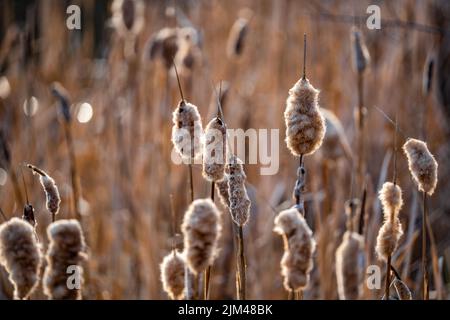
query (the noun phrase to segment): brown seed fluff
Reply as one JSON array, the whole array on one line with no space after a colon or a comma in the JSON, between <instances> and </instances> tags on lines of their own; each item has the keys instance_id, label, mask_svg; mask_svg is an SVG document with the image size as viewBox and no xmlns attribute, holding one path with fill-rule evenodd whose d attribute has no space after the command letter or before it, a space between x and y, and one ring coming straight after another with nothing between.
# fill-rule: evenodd
<instances>
[{"instance_id":1,"label":"brown seed fluff","mask_svg":"<svg viewBox=\"0 0 450 320\"><path fill-rule=\"evenodd\" d=\"M120 36L126 36L130 35L134 36L138 35L144 26L144 2L141 0L114 0L111 7L112 11L112 22Z\"/></svg>"},{"instance_id":2,"label":"brown seed fluff","mask_svg":"<svg viewBox=\"0 0 450 320\"><path fill-rule=\"evenodd\" d=\"M77 220L60 220L50 224L47 229L49 244L46 256L47 265L44 272L43 283L44 294L50 299L55 300L70 300L81 299L81 288L77 289L69 289L67 284L70 276L67 272L69 266L76 266L78 274L81 278L81 287L83 283L83 270L81 264L86 258L85 251L86 249L84 236L80 225Z\"/></svg>"},{"instance_id":3,"label":"brown seed fluff","mask_svg":"<svg viewBox=\"0 0 450 320\"><path fill-rule=\"evenodd\" d=\"M39 245L36 240L33 227L28 222L15 217L0 226L0 265L3 265L9 274L9 278L14 287L14 299L26 299L31 295L37 286L39 281L39 273L41 262L41 254Z\"/></svg>"},{"instance_id":4,"label":"brown seed fluff","mask_svg":"<svg viewBox=\"0 0 450 320\"><path fill-rule=\"evenodd\" d=\"M370 61L370 57L368 51L361 34L357 28L352 28L352 34L353 56L353 67L358 73L362 73L367 67Z\"/></svg>"},{"instance_id":5,"label":"brown seed fluff","mask_svg":"<svg viewBox=\"0 0 450 320\"><path fill-rule=\"evenodd\" d=\"M324 160L330 161L336 161L345 156L350 162L352 159L352 151L343 127L340 121L334 113L330 110L322 108L321 111L325 119L326 123L326 131L322 146L320 150Z\"/></svg>"},{"instance_id":6,"label":"brown seed fluff","mask_svg":"<svg viewBox=\"0 0 450 320\"><path fill-rule=\"evenodd\" d=\"M401 190L399 186L387 181L383 186L379 193L379 198L383 206L384 218L384 222L378 233L377 240L376 249L378 257L383 260L387 260L388 256L391 256L397 247L399 240L403 233L402 227L398 215L403 203Z\"/></svg>"},{"instance_id":7,"label":"brown seed fluff","mask_svg":"<svg viewBox=\"0 0 450 320\"><path fill-rule=\"evenodd\" d=\"M188 102L180 101L177 107L173 113L172 141L176 150L184 160L191 160L193 152L194 159L198 157L202 154L202 137L203 133L201 117L196 106Z\"/></svg>"},{"instance_id":8,"label":"brown seed fluff","mask_svg":"<svg viewBox=\"0 0 450 320\"><path fill-rule=\"evenodd\" d=\"M219 211L213 202L209 199L198 199L192 202L185 214L182 226L182 230L184 237L184 246L186 261L193 273L197 274L203 271L212 264L218 252L218 241L222 229Z\"/></svg>"},{"instance_id":9,"label":"brown seed fluff","mask_svg":"<svg viewBox=\"0 0 450 320\"><path fill-rule=\"evenodd\" d=\"M173 251L166 256L165 256L160 266L161 272L161 279L164 291L167 293L172 300L179 300L183 299L184 293L185 262L182 255L176 251Z\"/></svg>"},{"instance_id":10,"label":"brown seed fluff","mask_svg":"<svg viewBox=\"0 0 450 320\"><path fill-rule=\"evenodd\" d=\"M296 156L313 154L319 148L322 143L326 130L325 121L319 109L318 100L319 91L314 88L307 79L300 79L289 91L289 96L287 100L284 115L286 127L286 143L291 152Z\"/></svg>"},{"instance_id":11,"label":"brown seed fluff","mask_svg":"<svg viewBox=\"0 0 450 320\"><path fill-rule=\"evenodd\" d=\"M242 226L246 224L249 220L250 216L250 210L251 202L248 196L247 191L245 185L246 176L243 167L242 161L238 158L232 154L226 166L226 172L228 176L228 181L229 207L231 215L233 220L238 226Z\"/></svg>"},{"instance_id":12,"label":"brown seed fluff","mask_svg":"<svg viewBox=\"0 0 450 320\"><path fill-rule=\"evenodd\" d=\"M397 278L396 277L393 283L393 284L395 288L399 299L402 300L412 300L412 294L410 290L405 283Z\"/></svg>"},{"instance_id":13,"label":"brown seed fluff","mask_svg":"<svg viewBox=\"0 0 450 320\"><path fill-rule=\"evenodd\" d=\"M408 160L409 170L415 182L418 186L419 190L425 192L429 195L433 194L437 184L437 175L438 165L434 157L429 151L425 142L415 139L409 139L403 146L404 153L406 154Z\"/></svg>"},{"instance_id":14,"label":"brown seed fluff","mask_svg":"<svg viewBox=\"0 0 450 320\"><path fill-rule=\"evenodd\" d=\"M179 47L178 40L178 28L163 28L151 36L146 45L145 53L151 61L158 57L162 59L167 70L172 67L174 59Z\"/></svg>"},{"instance_id":15,"label":"brown seed fluff","mask_svg":"<svg viewBox=\"0 0 450 320\"><path fill-rule=\"evenodd\" d=\"M337 281L339 298L342 300L357 300L360 294L361 280L361 265L360 261L363 256L363 239L361 235L355 232L347 231L343 235L343 240L339 247L337 248L335 256L336 260L336 277Z\"/></svg>"},{"instance_id":16,"label":"brown seed fluff","mask_svg":"<svg viewBox=\"0 0 450 320\"><path fill-rule=\"evenodd\" d=\"M54 180L49 176L40 176L40 181L42 186L43 186L46 196L47 201L46 202L46 206L49 211L54 214L58 214L61 200L60 197L59 192Z\"/></svg>"},{"instance_id":17,"label":"brown seed fluff","mask_svg":"<svg viewBox=\"0 0 450 320\"><path fill-rule=\"evenodd\" d=\"M226 129L222 121L218 118L213 118L207 125L205 129L205 141L203 155L203 176L210 181L219 181L223 179L224 175L224 169L226 158Z\"/></svg>"},{"instance_id":18,"label":"brown seed fluff","mask_svg":"<svg viewBox=\"0 0 450 320\"><path fill-rule=\"evenodd\" d=\"M313 267L313 255L316 244L311 230L304 219L294 207L283 211L279 213L274 222L275 226L274 231L283 236L284 244L284 253L281 262L281 273L284 279L284 286L287 291L294 291L306 288L309 281L309 274Z\"/></svg>"}]
</instances>

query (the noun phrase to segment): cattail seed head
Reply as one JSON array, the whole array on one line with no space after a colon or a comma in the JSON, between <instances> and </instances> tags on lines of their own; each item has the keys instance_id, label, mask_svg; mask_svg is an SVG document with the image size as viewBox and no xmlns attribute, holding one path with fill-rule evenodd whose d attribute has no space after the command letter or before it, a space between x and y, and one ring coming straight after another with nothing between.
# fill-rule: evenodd
<instances>
[{"instance_id":1,"label":"cattail seed head","mask_svg":"<svg viewBox=\"0 0 450 320\"><path fill-rule=\"evenodd\" d=\"M284 253L281 262L281 273L284 279L284 286L287 291L296 291L307 287L309 280L309 274L313 267L313 255L316 244L311 230L304 219L294 207L283 211L279 213L274 222L274 231L283 236L284 242Z\"/></svg>"},{"instance_id":2,"label":"cattail seed head","mask_svg":"<svg viewBox=\"0 0 450 320\"><path fill-rule=\"evenodd\" d=\"M185 27L183 28L179 28L177 34L177 43L178 49L176 52L174 59L175 63L179 69L180 74L184 76L189 76L194 68L196 62L200 56L200 52L201 38L198 31L191 27Z\"/></svg>"},{"instance_id":3,"label":"cattail seed head","mask_svg":"<svg viewBox=\"0 0 450 320\"><path fill-rule=\"evenodd\" d=\"M362 36L359 30L353 27L352 31L352 35L353 57L353 65L355 69L358 73L364 72L368 65L370 61L370 57Z\"/></svg>"},{"instance_id":4,"label":"cattail seed head","mask_svg":"<svg viewBox=\"0 0 450 320\"><path fill-rule=\"evenodd\" d=\"M55 183L54 179L47 174L47 173L40 169L32 165L28 165L29 168L33 170L33 173L37 173L39 176L40 182L43 188L46 195L46 206L50 213L54 214L58 214L60 206L61 201L57 185Z\"/></svg>"},{"instance_id":5,"label":"cattail seed head","mask_svg":"<svg viewBox=\"0 0 450 320\"><path fill-rule=\"evenodd\" d=\"M229 207L231 215L233 220L238 226L242 226L246 224L249 220L250 216L250 210L251 202L248 196L245 184L246 177L243 166L242 161L238 158L232 154L226 166L226 172L228 176L228 181Z\"/></svg>"},{"instance_id":6,"label":"cattail seed head","mask_svg":"<svg viewBox=\"0 0 450 320\"><path fill-rule=\"evenodd\" d=\"M186 262L193 273L197 274L205 270L208 266L212 265L213 261L218 253L218 241L222 229L219 211L211 199L196 199L189 207L185 214L182 226L182 230L184 237L184 246Z\"/></svg>"},{"instance_id":7,"label":"cattail seed head","mask_svg":"<svg viewBox=\"0 0 450 320\"><path fill-rule=\"evenodd\" d=\"M32 205L31 204L27 204L24 206L22 218L23 220L28 222L32 227L34 227L36 226L36 222L34 213L34 209Z\"/></svg>"},{"instance_id":8,"label":"cattail seed head","mask_svg":"<svg viewBox=\"0 0 450 320\"><path fill-rule=\"evenodd\" d=\"M165 256L160 266L161 272L161 279L163 286L164 291L167 293L172 300L179 300L183 299L184 291L185 263L182 255L176 251L174 251Z\"/></svg>"},{"instance_id":9,"label":"cattail seed head","mask_svg":"<svg viewBox=\"0 0 450 320\"><path fill-rule=\"evenodd\" d=\"M323 142L322 146L320 149L323 159L329 161L336 161L345 156L350 162L352 159L352 151L343 127L340 121L334 113L330 110L322 108L321 112L324 117L326 124L326 131Z\"/></svg>"},{"instance_id":10,"label":"cattail seed head","mask_svg":"<svg viewBox=\"0 0 450 320\"><path fill-rule=\"evenodd\" d=\"M363 239L361 235L355 232L347 231L344 234L342 242L336 251L335 257L336 261L336 274L339 298L342 300L357 300L360 294L361 280L361 260L363 257Z\"/></svg>"},{"instance_id":11,"label":"cattail seed head","mask_svg":"<svg viewBox=\"0 0 450 320\"><path fill-rule=\"evenodd\" d=\"M0 264L4 266L9 274L9 278L14 286L14 299L26 299L31 295L37 286L39 281L39 273L41 262L41 255L40 248L36 240L33 227L28 223L18 218L13 218L0 226Z\"/></svg>"},{"instance_id":12,"label":"cattail seed head","mask_svg":"<svg viewBox=\"0 0 450 320\"><path fill-rule=\"evenodd\" d=\"M213 118L208 124L205 129L205 141L203 155L203 176L210 181L218 181L223 179L226 156L226 128L222 121L218 118Z\"/></svg>"},{"instance_id":13,"label":"cattail seed head","mask_svg":"<svg viewBox=\"0 0 450 320\"><path fill-rule=\"evenodd\" d=\"M81 288L69 289L67 285L68 278L71 274L66 272L70 266L77 266L77 276L81 277L80 283L82 286L83 280L83 270L81 264L86 258L85 252L86 248L84 236L80 225L77 220L60 220L49 225L47 232L49 244L46 256L47 265L44 272L43 281L43 286L44 292L51 300L69 299L73 300L77 299L81 299Z\"/></svg>"},{"instance_id":14,"label":"cattail seed head","mask_svg":"<svg viewBox=\"0 0 450 320\"><path fill-rule=\"evenodd\" d=\"M196 106L183 100L182 99L173 113L172 141L176 150L184 160L194 160L191 158L198 158L202 153L202 138L203 132L201 118Z\"/></svg>"},{"instance_id":15,"label":"cattail seed head","mask_svg":"<svg viewBox=\"0 0 450 320\"><path fill-rule=\"evenodd\" d=\"M319 148L322 143L326 131L325 121L319 109L318 98L319 91L314 88L307 79L300 79L289 91L289 96L287 100L284 115L286 127L286 143L292 154L296 156L313 154Z\"/></svg>"},{"instance_id":16,"label":"cattail seed head","mask_svg":"<svg viewBox=\"0 0 450 320\"><path fill-rule=\"evenodd\" d=\"M385 182L379 192L379 198L381 202L383 207L383 211L386 213L398 212L401 208L403 204L401 188L397 185L391 182Z\"/></svg>"},{"instance_id":17,"label":"cattail seed head","mask_svg":"<svg viewBox=\"0 0 450 320\"><path fill-rule=\"evenodd\" d=\"M400 300L412 300L412 294L410 290L405 283L397 278L395 278L393 284Z\"/></svg>"},{"instance_id":18,"label":"cattail seed head","mask_svg":"<svg viewBox=\"0 0 450 320\"><path fill-rule=\"evenodd\" d=\"M437 175L438 165L434 157L430 152L425 142L415 139L409 139L403 146L404 153L407 155L409 170L415 182L418 186L419 190L425 192L429 195L433 194L437 184Z\"/></svg>"},{"instance_id":19,"label":"cattail seed head","mask_svg":"<svg viewBox=\"0 0 450 320\"><path fill-rule=\"evenodd\" d=\"M387 261L388 256L391 256L397 247L399 240L403 233L402 226L399 219L399 212L403 204L401 187L390 182L385 182L382 187L379 193L379 198L383 206L384 218L384 222L379 231L377 238L376 250L379 258Z\"/></svg>"}]
</instances>

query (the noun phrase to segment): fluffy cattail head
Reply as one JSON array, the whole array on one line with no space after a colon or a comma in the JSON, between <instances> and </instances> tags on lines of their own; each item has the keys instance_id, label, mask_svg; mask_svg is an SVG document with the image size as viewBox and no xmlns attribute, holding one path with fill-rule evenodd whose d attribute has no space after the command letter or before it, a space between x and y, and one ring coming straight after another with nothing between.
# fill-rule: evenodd
<instances>
[{"instance_id":1,"label":"fluffy cattail head","mask_svg":"<svg viewBox=\"0 0 450 320\"><path fill-rule=\"evenodd\" d=\"M405 283L397 278L395 278L393 284L397 293L399 299L402 300L412 300L412 294L410 290Z\"/></svg>"},{"instance_id":2,"label":"fluffy cattail head","mask_svg":"<svg viewBox=\"0 0 450 320\"><path fill-rule=\"evenodd\" d=\"M227 46L227 55L231 58L240 56L243 51L244 46L246 37L248 32L248 25L249 21L243 17L239 17L234 23L231 29L228 37Z\"/></svg>"},{"instance_id":3,"label":"fluffy cattail head","mask_svg":"<svg viewBox=\"0 0 450 320\"><path fill-rule=\"evenodd\" d=\"M33 172L39 174L40 182L43 188L46 195L46 206L50 213L54 214L54 215L58 214L60 206L61 199L59 193L58 188L53 178L49 176L46 172L36 167L29 164L28 166Z\"/></svg>"},{"instance_id":4,"label":"fluffy cattail head","mask_svg":"<svg viewBox=\"0 0 450 320\"><path fill-rule=\"evenodd\" d=\"M203 132L201 118L196 106L188 102L181 100L173 114L172 141L176 150L181 156L185 160L189 161L200 156L202 153L202 138Z\"/></svg>"},{"instance_id":5,"label":"fluffy cattail head","mask_svg":"<svg viewBox=\"0 0 450 320\"><path fill-rule=\"evenodd\" d=\"M135 36L139 34L142 29L144 25L144 3L140 0L114 0L112 4L112 20L113 24L120 36L128 36L130 35Z\"/></svg>"},{"instance_id":6,"label":"fluffy cattail head","mask_svg":"<svg viewBox=\"0 0 450 320\"><path fill-rule=\"evenodd\" d=\"M275 224L274 231L283 236L285 249L281 262L281 273L284 279L284 285L286 290L291 291L296 291L307 287L309 280L309 274L313 267L313 255L316 244L311 230L304 219L295 208L292 208L279 213L274 222Z\"/></svg>"},{"instance_id":7,"label":"fluffy cattail head","mask_svg":"<svg viewBox=\"0 0 450 320\"><path fill-rule=\"evenodd\" d=\"M185 214L182 226L182 230L184 237L184 246L186 262L191 270L196 274L200 273L213 263L214 258L217 256L218 246L218 240L220 236L222 227L221 224L219 211L211 199L196 199L189 207Z\"/></svg>"},{"instance_id":8,"label":"fluffy cattail head","mask_svg":"<svg viewBox=\"0 0 450 320\"><path fill-rule=\"evenodd\" d=\"M219 181L223 179L224 175L224 169L226 157L226 127L220 118L213 118L208 124L205 129L205 140L203 156L203 176L210 181Z\"/></svg>"},{"instance_id":9,"label":"fluffy cattail head","mask_svg":"<svg viewBox=\"0 0 450 320\"><path fill-rule=\"evenodd\" d=\"M427 58L424 68L423 74L422 85L422 91L424 96L428 96L431 90L432 86L434 69L435 64L435 60L433 55L429 55Z\"/></svg>"},{"instance_id":10,"label":"fluffy cattail head","mask_svg":"<svg viewBox=\"0 0 450 320\"><path fill-rule=\"evenodd\" d=\"M362 265L361 260L363 257L363 237L356 232L346 231L342 242L336 251L336 274L339 298L342 300L356 300L359 298L361 283L361 267Z\"/></svg>"},{"instance_id":11,"label":"fluffy cattail head","mask_svg":"<svg viewBox=\"0 0 450 320\"><path fill-rule=\"evenodd\" d=\"M9 274L9 278L14 286L14 295L15 299L26 299L31 295L38 284L39 278L39 273L41 261L41 255L40 248L36 240L33 227L29 223L17 218L13 218L0 226L0 264L4 266Z\"/></svg>"},{"instance_id":12,"label":"fluffy cattail head","mask_svg":"<svg viewBox=\"0 0 450 320\"><path fill-rule=\"evenodd\" d=\"M179 300L183 299L184 291L185 263L182 255L175 250L166 256L165 256L160 266L161 272L161 279L163 286L164 291L167 293L172 300Z\"/></svg>"},{"instance_id":13,"label":"fluffy cattail head","mask_svg":"<svg viewBox=\"0 0 450 320\"><path fill-rule=\"evenodd\" d=\"M385 215L397 212L400 210L403 204L401 188L397 185L393 183L389 182L385 182L379 192L379 198L382 204Z\"/></svg>"},{"instance_id":14,"label":"fluffy cattail head","mask_svg":"<svg viewBox=\"0 0 450 320\"><path fill-rule=\"evenodd\" d=\"M415 139L410 139L402 146L408 160L409 170L415 182L418 186L419 190L425 192L429 195L433 194L437 184L437 175L438 165L434 157L429 151L425 142Z\"/></svg>"},{"instance_id":15,"label":"fluffy cattail head","mask_svg":"<svg viewBox=\"0 0 450 320\"><path fill-rule=\"evenodd\" d=\"M69 275L67 272L69 266L76 266L77 275L81 278L79 284L82 285L83 281L83 270L81 264L86 258L85 253L86 248L84 236L80 225L77 220L60 220L49 225L47 229L47 233L49 240L49 244L46 256L47 264L44 274L43 283L44 293L51 299L57 300L62 299L81 299L81 288L76 288L70 289L67 285Z\"/></svg>"},{"instance_id":16,"label":"fluffy cattail head","mask_svg":"<svg viewBox=\"0 0 450 320\"><path fill-rule=\"evenodd\" d=\"M370 57L366 46L363 40L363 38L359 30L353 27L352 31L352 35L353 57L353 65L355 69L358 73L362 73L367 67L370 61Z\"/></svg>"},{"instance_id":17,"label":"fluffy cattail head","mask_svg":"<svg viewBox=\"0 0 450 320\"><path fill-rule=\"evenodd\" d=\"M319 148L322 143L326 131L325 121L319 109L318 100L319 91L314 88L307 79L300 79L289 91L289 96L287 100L284 115L286 127L286 143L291 152L296 156L313 154Z\"/></svg>"},{"instance_id":18,"label":"fluffy cattail head","mask_svg":"<svg viewBox=\"0 0 450 320\"><path fill-rule=\"evenodd\" d=\"M247 191L245 185L246 176L243 167L242 161L238 158L232 154L226 166L226 173L228 176L228 183L229 205L230 212L233 220L237 225L242 226L246 224L249 220L250 216L250 210L251 202L248 196Z\"/></svg>"}]
</instances>

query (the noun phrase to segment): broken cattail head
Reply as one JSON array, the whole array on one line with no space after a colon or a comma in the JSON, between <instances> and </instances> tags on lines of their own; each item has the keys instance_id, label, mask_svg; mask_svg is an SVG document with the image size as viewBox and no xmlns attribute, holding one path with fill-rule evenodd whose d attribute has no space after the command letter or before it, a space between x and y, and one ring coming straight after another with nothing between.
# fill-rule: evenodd
<instances>
[{"instance_id":1,"label":"broken cattail head","mask_svg":"<svg viewBox=\"0 0 450 320\"><path fill-rule=\"evenodd\" d=\"M52 177L51 177L44 171L28 163L27 167L31 169L35 173L39 175L40 182L43 188L46 195L46 206L49 211L54 215L58 214L60 206L61 201L57 185L56 184Z\"/></svg>"},{"instance_id":2,"label":"broken cattail head","mask_svg":"<svg viewBox=\"0 0 450 320\"><path fill-rule=\"evenodd\" d=\"M408 139L406 143L403 146L404 153L407 155L409 170L413 178L414 182L418 185L419 191L425 192L429 195L433 194L437 184L437 176L438 164L428 148L425 142L415 139Z\"/></svg>"}]
</instances>

